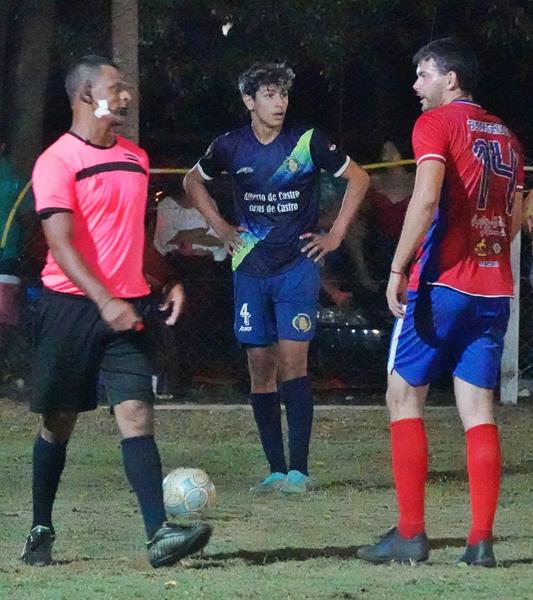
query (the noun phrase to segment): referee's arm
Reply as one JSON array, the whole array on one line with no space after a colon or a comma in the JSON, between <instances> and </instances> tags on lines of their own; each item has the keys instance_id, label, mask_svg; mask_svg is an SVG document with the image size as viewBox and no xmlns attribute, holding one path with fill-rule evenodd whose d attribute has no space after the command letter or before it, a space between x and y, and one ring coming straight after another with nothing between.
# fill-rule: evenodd
<instances>
[{"instance_id":1,"label":"referee's arm","mask_svg":"<svg viewBox=\"0 0 533 600\"><path fill-rule=\"evenodd\" d=\"M89 298L95 302L103 319L116 331L134 329L141 319L130 304L118 298L114 298L87 265L83 258L72 243L74 227L72 214L68 212L56 212L42 220L43 231L49 248L57 264L66 276Z\"/></svg>"}]
</instances>

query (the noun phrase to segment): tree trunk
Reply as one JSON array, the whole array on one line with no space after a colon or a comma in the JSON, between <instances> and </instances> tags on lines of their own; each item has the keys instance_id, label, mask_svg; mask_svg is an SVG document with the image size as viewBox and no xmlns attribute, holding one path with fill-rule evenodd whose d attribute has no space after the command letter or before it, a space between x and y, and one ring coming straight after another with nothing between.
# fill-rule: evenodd
<instances>
[{"instance_id":1,"label":"tree trunk","mask_svg":"<svg viewBox=\"0 0 533 600\"><path fill-rule=\"evenodd\" d=\"M138 66L138 0L112 0L112 36L113 60L119 64L127 82L131 85L132 93L132 99L129 110L128 118L125 124L121 129L121 134L138 143L139 133L139 108L138 87L139 83Z\"/></svg>"},{"instance_id":2,"label":"tree trunk","mask_svg":"<svg viewBox=\"0 0 533 600\"><path fill-rule=\"evenodd\" d=\"M19 29L17 33L12 68L11 102L6 95L6 105L9 118L9 131L8 140L11 150L11 155L14 167L22 174L29 175L36 157L42 149L43 118L45 109L44 102L49 70L51 41L53 36L55 11L55 0L19 0L17 11Z\"/></svg>"},{"instance_id":3,"label":"tree trunk","mask_svg":"<svg viewBox=\"0 0 533 600\"><path fill-rule=\"evenodd\" d=\"M4 79L3 75L6 70L6 64L7 40L10 18L12 15L12 4L11 0L4 0L0 2L0 131L4 132L5 117L4 112L4 87Z\"/></svg>"}]
</instances>

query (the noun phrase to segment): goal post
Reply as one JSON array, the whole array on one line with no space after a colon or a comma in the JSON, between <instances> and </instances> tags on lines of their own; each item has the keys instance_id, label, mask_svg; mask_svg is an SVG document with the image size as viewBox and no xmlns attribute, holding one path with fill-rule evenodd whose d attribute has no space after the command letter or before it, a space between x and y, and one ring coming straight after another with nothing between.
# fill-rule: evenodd
<instances>
[{"instance_id":1,"label":"goal post","mask_svg":"<svg viewBox=\"0 0 533 600\"><path fill-rule=\"evenodd\" d=\"M519 333L520 311L520 265L521 243L521 231L515 237L511 245L511 260L514 284L513 289L513 297L510 304L510 317L507 332L505 337L501 368L500 399L502 404L517 404L518 399L519 373Z\"/></svg>"}]
</instances>

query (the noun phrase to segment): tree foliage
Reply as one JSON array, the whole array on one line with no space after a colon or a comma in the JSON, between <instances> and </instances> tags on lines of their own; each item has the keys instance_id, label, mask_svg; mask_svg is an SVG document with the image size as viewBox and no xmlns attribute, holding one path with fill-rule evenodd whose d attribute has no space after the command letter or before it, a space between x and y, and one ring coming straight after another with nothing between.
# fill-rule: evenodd
<instances>
[{"instance_id":1,"label":"tree foliage","mask_svg":"<svg viewBox=\"0 0 533 600\"><path fill-rule=\"evenodd\" d=\"M393 138L405 152L409 152L409 132L419 109L410 89L413 78L412 53L432 38L455 34L467 38L480 54L483 75L478 99L508 120L527 144L533 142L533 124L529 105L532 94L533 2L524 0L279 0L139 0L140 139L158 161L165 159L188 164L212 138L246 119L235 85L238 73L255 60L287 60L298 75L291 99L291 114L325 128L358 159L375 158L384 139ZM69 126L69 110L62 86L64 71L73 57L88 53L111 54L111 3L105 0L47 0L39 3L38 16L50 16L50 7L55 4L55 35L51 43L38 45L40 55L33 66L37 78L18 87L21 52L34 36L21 17L23 7L37 0L1 0L0 9L0 118L3 122L23 113L34 124L25 135L40 142L39 121L45 120L45 144ZM40 67L50 50L51 63L46 99L32 92L33 104L21 95L13 96L13 89L43 89L47 75ZM225 36L221 29L225 23L233 24Z\"/></svg>"}]
</instances>

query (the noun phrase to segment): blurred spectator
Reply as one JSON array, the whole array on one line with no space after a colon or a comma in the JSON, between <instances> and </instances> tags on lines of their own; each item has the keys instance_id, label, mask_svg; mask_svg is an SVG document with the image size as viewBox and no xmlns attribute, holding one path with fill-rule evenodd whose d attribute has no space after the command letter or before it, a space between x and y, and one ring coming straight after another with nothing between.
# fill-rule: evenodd
<instances>
[{"instance_id":1,"label":"blurred spectator","mask_svg":"<svg viewBox=\"0 0 533 600\"><path fill-rule=\"evenodd\" d=\"M32 201L31 194L20 195L24 186L22 181L15 173L7 155L5 143L0 140L0 356L4 355L4 351L13 339L15 328L19 320L19 314L22 291L20 276L20 265L23 246L23 231L30 228L25 226L32 212Z\"/></svg>"},{"instance_id":2,"label":"blurred spectator","mask_svg":"<svg viewBox=\"0 0 533 600\"><path fill-rule=\"evenodd\" d=\"M168 336L160 339L160 368L158 394L180 396L191 384L199 366L207 364L209 356L221 346L220 342L227 333L232 341L231 310L231 278L228 261L223 260L228 256L222 242L182 191L176 191L175 196L168 195L157 203L157 217L154 235L154 247L160 254L165 256L173 278L179 280L185 287L187 301L183 315Z\"/></svg>"},{"instance_id":3,"label":"blurred spectator","mask_svg":"<svg viewBox=\"0 0 533 600\"><path fill-rule=\"evenodd\" d=\"M372 256L372 274L379 280L388 280L390 266L398 240L400 236L406 211L411 197L414 184L414 174L402 165L380 169L371 176L371 184L366 197L368 204L370 234L368 238L368 246L369 256ZM382 147L381 158L382 162L393 162L402 160L402 156L393 142L387 140Z\"/></svg>"},{"instance_id":4,"label":"blurred spectator","mask_svg":"<svg viewBox=\"0 0 533 600\"><path fill-rule=\"evenodd\" d=\"M223 244L210 227L197 209L193 207L191 202L181 191L176 198L168 196L159 202L157 208L157 219L154 237L154 247L163 255L175 252L184 255L193 256L211 255L215 261L225 260L226 254Z\"/></svg>"},{"instance_id":5,"label":"blurred spectator","mask_svg":"<svg viewBox=\"0 0 533 600\"><path fill-rule=\"evenodd\" d=\"M363 244L367 234L366 213L364 204L357 219L353 222L340 248L326 256L321 275L321 289L337 307L345 307L351 304L353 293L344 289L348 282L353 285L354 279L364 291L373 293L378 290L378 284L371 278L363 250ZM330 176L325 172L321 172L321 189L320 214L318 224L319 229L328 231L337 215L346 187L345 181Z\"/></svg>"},{"instance_id":6,"label":"blurred spectator","mask_svg":"<svg viewBox=\"0 0 533 600\"><path fill-rule=\"evenodd\" d=\"M526 197L524 198L523 207L523 214L522 227L529 233L530 239L529 245L530 247L528 254L530 259L528 275L530 285L533 290L533 238L533 214L533 190L530 190Z\"/></svg>"}]
</instances>

